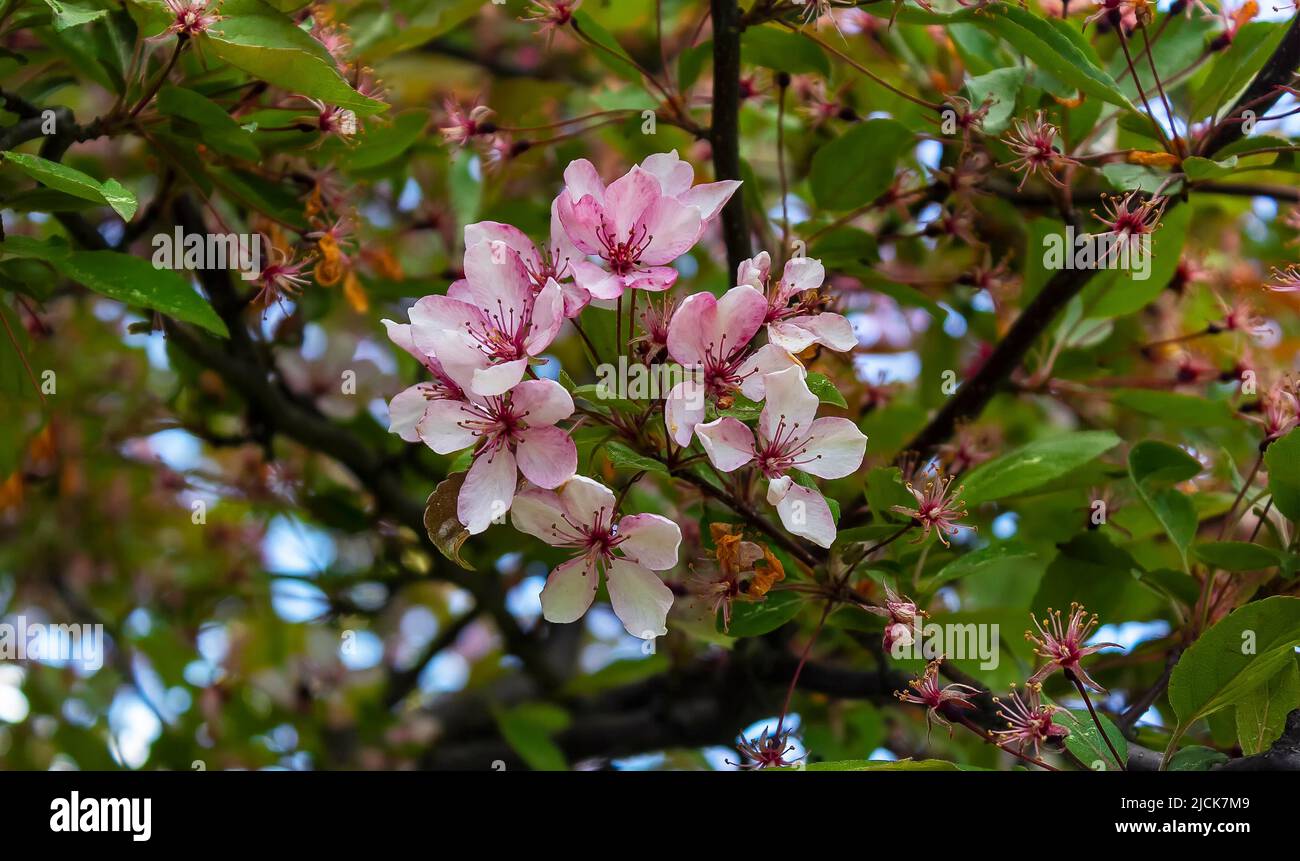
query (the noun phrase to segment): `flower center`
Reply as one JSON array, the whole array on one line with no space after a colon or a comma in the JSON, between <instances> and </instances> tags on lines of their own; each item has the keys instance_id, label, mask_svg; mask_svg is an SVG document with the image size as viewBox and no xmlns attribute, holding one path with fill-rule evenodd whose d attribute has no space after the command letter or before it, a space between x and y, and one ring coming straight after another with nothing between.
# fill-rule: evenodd
<instances>
[{"instance_id":1,"label":"flower center","mask_svg":"<svg viewBox=\"0 0 1300 861\"><path fill-rule=\"evenodd\" d=\"M597 235L604 248L601 257L607 261L614 274L627 275L637 268L641 256L654 239L643 224L639 229L635 227L629 229L627 239L620 241L603 226L597 229Z\"/></svg>"}]
</instances>

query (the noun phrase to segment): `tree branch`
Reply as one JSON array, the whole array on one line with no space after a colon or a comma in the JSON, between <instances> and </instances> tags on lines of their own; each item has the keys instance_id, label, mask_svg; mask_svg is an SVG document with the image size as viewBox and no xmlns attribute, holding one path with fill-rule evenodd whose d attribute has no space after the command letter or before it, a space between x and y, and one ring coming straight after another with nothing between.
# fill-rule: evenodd
<instances>
[{"instance_id":1,"label":"tree branch","mask_svg":"<svg viewBox=\"0 0 1300 861\"><path fill-rule=\"evenodd\" d=\"M742 28L737 0L710 0L713 26L713 54L714 68L711 131L712 155L716 180L738 180L742 179L739 149L740 61L740 39ZM724 207L721 216L722 231L727 253L729 272L735 272L743 260L751 256L750 238L745 216L743 187Z\"/></svg>"}]
</instances>

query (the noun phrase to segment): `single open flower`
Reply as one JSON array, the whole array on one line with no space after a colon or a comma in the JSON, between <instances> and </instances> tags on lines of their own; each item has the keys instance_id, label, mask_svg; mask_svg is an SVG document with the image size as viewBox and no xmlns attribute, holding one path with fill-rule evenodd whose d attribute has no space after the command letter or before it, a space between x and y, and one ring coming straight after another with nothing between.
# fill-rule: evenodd
<instances>
[{"instance_id":1,"label":"single open flower","mask_svg":"<svg viewBox=\"0 0 1300 861\"><path fill-rule=\"evenodd\" d=\"M561 385L551 380L527 380L503 395L487 396L468 395L463 399L442 398L429 401L415 429L417 436L438 454L451 454L474 446L473 461L458 497L458 518L471 534L481 533L513 507L519 473L540 488L555 488L575 475L577 464L577 450L572 438L555 424L573 414L573 400Z\"/></svg>"},{"instance_id":2,"label":"single open flower","mask_svg":"<svg viewBox=\"0 0 1300 861\"><path fill-rule=\"evenodd\" d=\"M690 188L693 171L688 163L680 161L674 152L646 162L650 167L637 166L606 187L589 160L575 160L565 170L566 185L558 199L558 216L572 243L585 254L600 257L600 264L584 259L574 263L576 282L598 299L616 299L629 289L664 291L676 282L677 271L668 265L697 243L709 218L726 202L738 182L716 190L717 183Z\"/></svg>"},{"instance_id":3,"label":"single open flower","mask_svg":"<svg viewBox=\"0 0 1300 861\"><path fill-rule=\"evenodd\" d=\"M553 546L572 549L577 555L553 569L541 594L543 615L549 622L569 623L583 617L595 597L600 577L604 576L614 611L631 635L645 640L666 634L666 616L673 603L673 593L654 572L668 570L676 566L682 533L675 522L653 513L618 517L615 496L606 486L583 476L574 476L554 491L530 486L520 491L513 506L512 521L516 528Z\"/></svg>"},{"instance_id":4,"label":"single open flower","mask_svg":"<svg viewBox=\"0 0 1300 861\"><path fill-rule=\"evenodd\" d=\"M864 458L867 438L850 419L835 417L816 417L819 400L808 388L802 368L793 367L765 376L766 401L760 415L757 439L747 426L730 415L694 428L712 465L724 472L731 472L753 461L768 481L767 501L776 506L785 529L828 549L836 536L835 522L825 498L817 489L798 484L790 474L794 469L822 479L842 478L856 471Z\"/></svg>"},{"instance_id":5,"label":"single open flower","mask_svg":"<svg viewBox=\"0 0 1300 861\"><path fill-rule=\"evenodd\" d=\"M772 732L766 728L757 738L751 740L741 735L736 742L736 749L744 759L739 763L727 763L748 770L790 767L799 761L803 757L787 758L797 748L789 742L791 731Z\"/></svg>"},{"instance_id":6,"label":"single open flower","mask_svg":"<svg viewBox=\"0 0 1300 861\"><path fill-rule=\"evenodd\" d=\"M768 306L764 319L769 342L796 355L816 343L841 353L852 349L859 343L849 321L842 315L822 310L824 302L818 292L825 278L825 269L819 260L805 257L793 257L785 263L781 279L774 285L769 285L771 258L765 251L739 264L736 284L748 284L767 294Z\"/></svg>"},{"instance_id":7,"label":"single open flower","mask_svg":"<svg viewBox=\"0 0 1300 861\"><path fill-rule=\"evenodd\" d=\"M502 241L483 241L467 248L464 258L465 278L452 284L446 296L425 296L410 311L414 344L425 354L437 357L445 369L465 390L481 396L502 395L522 380L530 358L539 354L552 343L564 321L562 289L553 279L535 294L525 263L514 249Z\"/></svg>"},{"instance_id":8,"label":"single open flower","mask_svg":"<svg viewBox=\"0 0 1300 861\"><path fill-rule=\"evenodd\" d=\"M937 680L942 658L928 663L922 676L908 682L909 690L905 692L895 692L895 696L902 702L926 706L927 740L930 732L932 718L947 728L951 737L953 729L951 724L942 713L945 707L964 709L974 708L974 704L970 702L970 697L980 694L979 690L971 686L957 683L941 686Z\"/></svg>"},{"instance_id":9,"label":"single open flower","mask_svg":"<svg viewBox=\"0 0 1300 861\"><path fill-rule=\"evenodd\" d=\"M1121 648L1119 644L1107 642L1084 646L1086 641L1098 623L1097 615L1088 616L1084 607L1074 602L1068 621L1063 625L1060 611L1049 609L1046 617L1040 621L1030 614L1039 635L1026 631L1025 638L1035 645L1035 653L1048 660L1028 680L1028 684L1039 684L1058 669L1072 673L1085 686L1103 694L1107 691L1091 678L1082 668L1079 662L1083 658L1107 648Z\"/></svg>"},{"instance_id":10,"label":"single open flower","mask_svg":"<svg viewBox=\"0 0 1300 861\"><path fill-rule=\"evenodd\" d=\"M674 313L668 327L667 348L671 357L685 368L689 376L675 385L666 396L665 421L669 435L680 445L689 445L696 425L704 420L707 400L726 400L737 390L756 402L765 398L765 374L800 365L789 352L771 343L752 351L749 344L766 318L767 302L761 292L745 283L728 290L720 299L707 291L688 296Z\"/></svg>"},{"instance_id":11,"label":"single open flower","mask_svg":"<svg viewBox=\"0 0 1300 861\"><path fill-rule=\"evenodd\" d=\"M1040 700L1041 685L1027 684L1025 698L1013 689L1010 704L995 697L993 701L999 705L998 714L1007 720L1008 729L993 731L993 735L1002 737L1000 744L1014 744L1018 753L1023 753L1026 746L1032 744L1035 758L1039 756L1040 744L1065 737L1070 733L1067 728L1053 723L1052 716L1057 710L1056 706L1042 704Z\"/></svg>"},{"instance_id":12,"label":"single open flower","mask_svg":"<svg viewBox=\"0 0 1300 861\"><path fill-rule=\"evenodd\" d=\"M912 543L917 543L925 539L933 530L944 545L949 546L948 537L957 535L958 529L957 520L966 516L965 503L958 498L963 488L959 486L955 492L949 492L955 477L938 475L926 483L920 492L909 482L907 488L917 500L917 506L913 508L897 505L891 506L891 510L908 516L919 522L923 528L923 533Z\"/></svg>"},{"instance_id":13,"label":"single open flower","mask_svg":"<svg viewBox=\"0 0 1300 861\"><path fill-rule=\"evenodd\" d=\"M1054 171L1065 165L1079 165L1077 161L1063 155L1055 142L1059 134L1058 127L1047 121L1043 112L1039 110L1031 120L1016 119L1014 128L1005 141L1017 157L1004 166L1017 172L1025 171L1018 188L1022 189L1031 175L1038 173L1057 187L1064 187L1064 183L1054 175Z\"/></svg>"}]
</instances>

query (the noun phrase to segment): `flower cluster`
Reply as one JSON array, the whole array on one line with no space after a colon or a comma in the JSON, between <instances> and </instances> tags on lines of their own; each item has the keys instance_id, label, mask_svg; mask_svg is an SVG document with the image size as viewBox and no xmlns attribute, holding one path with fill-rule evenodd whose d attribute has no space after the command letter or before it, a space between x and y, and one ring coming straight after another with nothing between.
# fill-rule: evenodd
<instances>
[{"instance_id":1,"label":"flower cluster","mask_svg":"<svg viewBox=\"0 0 1300 861\"><path fill-rule=\"evenodd\" d=\"M734 181L694 184L694 169L674 152L652 155L607 186L588 160L573 161L564 172L565 184L552 204L549 237L540 245L511 225L486 220L464 228L463 275L441 295L424 296L409 309L409 322L384 321L391 340L418 360L430 377L395 395L389 405L390 431L445 456L467 452L468 468L456 497L456 518L471 536L509 517L517 529L576 554L553 571L542 593L543 616L553 622L574 622L590 607L603 577L614 610L631 634L645 639L662 635L674 595L657 573L676 567L681 533L676 523L654 514L620 516L614 492L577 472L578 452L571 432L578 421L573 397L562 383L539 377L534 367L567 324L591 306L606 308L628 291L667 292L679 274L670 264L696 244L740 184ZM765 252L741 264L736 285L720 297L701 291L646 315L645 334L628 342L645 352L665 353L691 373L664 397L666 459L698 438L704 456L723 474L751 464L768 481L766 495L788 532L829 548L837 533L830 507L812 479L841 479L859 469L868 440L847 418L817 417L819 401L796 354L816 345L843 353L857 343L847 319L827 309L822 263L801 257L789 261L776 283L769 283L770 258ZM710 602L728 611L744 580L763 594L782 574L781 564L768 550L728 534L716 544L727 584ZM763 404L755 431L727 411L739 395Z\"/></svg>"}]
</instances>

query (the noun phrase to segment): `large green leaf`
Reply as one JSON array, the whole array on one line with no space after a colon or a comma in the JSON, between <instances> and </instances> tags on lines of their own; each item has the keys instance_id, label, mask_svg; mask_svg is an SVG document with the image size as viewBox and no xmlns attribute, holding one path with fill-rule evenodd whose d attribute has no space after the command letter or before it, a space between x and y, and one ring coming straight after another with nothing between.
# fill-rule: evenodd
<instances>
[{"instance_id":1,"label":"large green leaf","mask_svg":"<svg viewBox=\"0 0 1300 861\"><path fill-rule=\"evenodd\" d=\"M893 180L896 162L910 147L913 141L913 133L899 122L889 119L873 119L855 126L814 153L810 174L812 193L819 206L833 210L849 210L868 204L885 191Z\"/></svg>"},{"instance_id":2,"label":"large green leaf","mask_svg":"<svg viewBox=\"0 0 1300 861\"><path fill-rule=\"evenodd\" d=\"M1170 485L1190 479L1202 471L1200 462L1180 448L1158 441L1146 440L1135 445L1129 454L1129 473L1139 496L1160 523L1186 561L1187 550L1195 534L1198 521L1195 509L1189 497Z\"/></svg>"},{"instance_id":3,"label":"large green leaf","mask_svg":"<svg viewBox=\"0 0 1300 861\"><path fill-rule=\"evenodd\" d=\"M157 106L160 112L194 124L200 129L200 138L204 144L224 153L248 160L257 160L260 154L253 142L253 137L219 105L195 91L176 87L164 87L158 95Z\"/></svg>"},{"instance_id":4,"label":"large green leaf","mask_svg":"<svg viewBox=\"0 0 1300 861\"><path fill-rule=\"evenodd\" d=\"M1086 94L1123 108L1136 109L1111 76L1098 65L1093 50L1071 23L1057 19L1049 19L1016 6L1002 4L984 9L985 14L973 18L976 24L1006 41L1052 76Z\"/></svg>"},{"instance_id":5,"label":"large green leaf","mask_svg":"<svg viewBox=\"0 0 1300 861\"><path fill-rule=\"evenodd\" d=\"M86 200L111 206L124 220L130 220L134 215L138 205L135 196L113 178L101 183L83 172L39 156L15 152L4 152L0 157L6 163L11 164L47 187Z\"/></svg>"},{"instance_id":6,"label":"large green leaf","mask_svg":"<svg viewBox=\"0 0 1300 861\"><path fill-rule=\"evenodd\" d=\"M1295 660L1295 647L1300 644L1300 598L1276 596L1242 606L1209 629L1183 653L1170 678L1168 698L1178 721L1166 753L1166 759L1172 756L1178 741L1194 722L1240 702Z\"/></svg>"},{"instance_id":7,"label":"large green leaf","mask_svg":"<svg viewBox=\"0 0 1300 861\"><path fill-rule=\"evenodd\" d=\"M730 624L724 632L720 613L717 620L718 630L736 638L760 636L781 627L798 613L804 603L796 592L783 591L770 593L760 602L736 602L733 607Z\"/></svg>"},{"instance_id":8,"label":"large green leaf","mask_svg":"<svg viewBox=\"0 0 1300 861\"><path fill-rule=\"evenodd\" d=\"M1083 431L1052 436L1036 441L981 465L970 472L963 481L965 487L963 498L971 505L1013 496L1037 489L1087 463L1119 444L1120 438L1110 431Z\"/></svg>"},{"instance_id":9,"label":"large green leaf","mask_svg":"<svg viewBox=\"0 0 1300 861\"><path fill-rule=\"evenodd\" d=\"M742 35L741 46L742 58L744 62L794 74L816 73L829 78L831 73L829 63L824 53L816 44L792 32L771 25L747 28Z\"/></svg>"},{"instance_id":10,"label":"large green leaf","mask_svg":"<svg viewBox=\"0 0 1300 861\"><path fill-rule=\"evenodd\" d=\"M375 114L387 109L384 103L360 94L341 76L332 59L322 46L289 18L260 0L229 0L220 8L224 18L201 39L204 50L255 77L297 94L309 97L365 115Z\"/></svg>"},{"instance_id":11,"label":"large green leaf","mask_svg":"<svg viewBox=\"0 0 1300 861\"><path fill-rule=\"evenodd\" d=\"M493 711L501 734L531 769L539 771L565 771L568 767L564 754L551 738L567 727L570 721L567 712L552 703L522 703L507 710L498 709Z\"/></svg>"},{"instance_id":12,"label":"large green leaf","mask_svg":"<svg viewBox=\"0 0 1300 861\"><path fill-rule=\"evenodd\" d=\"M1065 740L1067 749L1093 770L1119 770L1115 760L1091 715L1084 708L1058 711L1052 720L1070 731ZM1098 717L1107 737L1126 766L1127 760L1127 742L1122 733L1106 715L1099 714Z\"/></svg>"},{"instance_id":13,"label":"large green leaf","mask_svg":"<svg viewBox=\"0 0 1300 861\"><path fill-rule=\"evenodd\" d=\"M1245 755L1253 755L1265 751L1284 732L1287 715L1290 711L1300 706L1300 667L1293 659L1280 671L1237 703L1236 716L1239 743Z\"/></svg>"},{"instance_id":14,"label":"large green leaf","mask_svg":"<svg viewBox=\"0 0 1300 861\"><path fill-rule=\"evenodd\" d=\"M1300 430L1293 430L1285 436L1273 442L1268 448L1265 455L1265 464L1268 472L1269 488L1275 507L1292 522L1300 522Z\"/></svg>"},{"instance_id":15,"label":"large green leaf","mask_svg":"<svg viewBox=\"0 0 1300 861\"><path fill-rule=\"evenodd\" d=\"M22 237L12 237L0 247L0 253L43 260L51 265L63 276L103 295L126 304L155 310L182 322L191 323L223 337L228 337L228 330L206 299L179 273L170 269L155 268L150 262L132 255L110 251L70 251L64 244L38 242Z\"/></svg>"}]
</instances>

